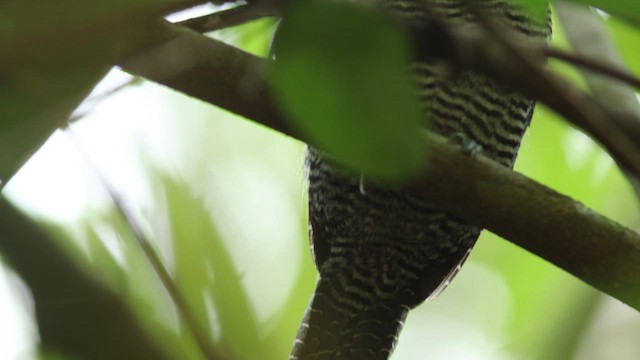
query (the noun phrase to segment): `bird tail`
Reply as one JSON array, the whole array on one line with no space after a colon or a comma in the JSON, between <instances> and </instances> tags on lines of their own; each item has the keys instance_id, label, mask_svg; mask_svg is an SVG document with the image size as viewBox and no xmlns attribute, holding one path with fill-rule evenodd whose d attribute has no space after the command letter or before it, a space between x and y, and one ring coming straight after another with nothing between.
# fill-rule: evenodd
<instances>
[{"instance_id":1,"label":"bird tail","mask_svg":"<svg viewBox=\"0 0 640 360\"><path fill-rule=\"evenodd\" d=\"M348 298L337 295L329 281L321 279L318 283L316 290L299 329L289 360L336 360L340 359L359 360L386 360L391 355L399 333L403 326L409 308L397 304L389 305L390 302L376 301L369 299L358 299L355 295Z\"/></svg>"}]
</instances>

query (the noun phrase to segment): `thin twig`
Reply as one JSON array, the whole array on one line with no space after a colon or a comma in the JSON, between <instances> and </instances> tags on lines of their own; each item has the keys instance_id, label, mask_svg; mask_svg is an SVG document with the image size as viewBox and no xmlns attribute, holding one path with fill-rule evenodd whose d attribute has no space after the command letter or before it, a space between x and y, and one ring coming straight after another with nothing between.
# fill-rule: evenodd
<instances>
[{"instance_id":1,"label":"thin twig","mask_svg":"<svg viewBox=\"0 0 640 360\"><path fill-rule=\"evenodd\" d=\"M210 32L239 25L248 22L266 17L271 17L279 15L279 11L272 1L266 0L261 0L245 5L238 6L233 8L216 12L199 17L189 19L176 23L201 33Z\"/></svg>"},{"instance_id":2,"label":"thin twig","mask_svg":"<svg viewBox=\"0 0 640 360\"><path fill-rule=\"evenodd\" d=\"M100 171L92 160L90 159L89 154L79 138L72 132L72 124L69 123L66 133L77 147L85 162L100 182L111 199L116 209L128 225L134 236L136 242L149 262L174 304L187 329L191 333L205 358L209 360L219 360L225 358L213 347L210 339L200 325L195 315L191 310L186 300L183 296L178 286L174 281L159 255L153 247L150 240L145 233L133 214L131 213L115 188Z\"/></svg>"},{"instance_id":3,"label":"thin twig","mask_svg":"<svg viewBox=\"0 0 640 360\"><path fill-rule=\"evenodd\" d=\"M156 13L160 16L164 16L181 11L182 11L212 2L213 1L201 0L173 0L166 3L159 7Z\"/></svg>"},{"instance_id":4,"label":"thin twig","mask_svg":"<svg viewBox=\"0 0 640 360\"><path fill-rule=\"evenodd\" d=\"M595 13L587 6L563 1L558 1L555 6L559 18L562 22L565 32L570 43L577 56L584 58L599 58L601 64L608 63L604 67L617 70L623 74L630 74L610 37L601 17ZM640 104L633 88L625 83L630 83L638 88L639 80L635 83L615 81L596 72L588 71L582 71L583 76L596 99L612 108L619 114L618 119L625 120L619 124L633 135L640 126ZM631 173L623 166L621 167L637 194L640 199L640 180L638 176Z\"/></svg>"},{"instance_id":5,"label":"thin twig","mask_svg":"<svg viewBox=\"0 0 640 360\"><path fill-rule=\"evenodd\" d=\"M501 56L505 57L514 66L519 70L514 71L514 75L522 76L515 73L526 74L527 86L522 88L535 98L545 103L575 124L595 136L616 160L636 176L640 176L640 146L631 139L621 126L622 122L616 120L616 116L599 102L595 100L591 100L589 95L585 93L569 82L545 69L540 59L544 59L544 54L536 53L526 47L516 45L513 40L508 37L509 32L495 22L470 0L466 2L476 11L479 24L487 31L496 42L494 46L501 46ZM501 75L497 69L491 69L491 63L484 68L493 70L490 75Z\"/></svg>"},{"instance_id":6,"label":"thin twig","mask_svg":"<svg viewBox=\"0 0 640 360\"><path fill-rule=\"evenodd\" d=\"M132 78L121 84L105 92L92 97L93 96L88 97L84 102L91 102L90 107L85 110L71 115L68 120L69 123L73 123L89 115L100 103L121 91L135 84L139 84L143 78L137 77L132 77ZM80 107L83 107L82 103Z\"/></svg>"},{"instance_id":7,"label":"thin twig","mask_svg":"<svg viewBox=\"0 0 640 360\"><path fill-rule=\"evenodd\" d=\"M612 64L607 63L578 54L570 53L557 48L549 47L544 50L545 54L549 57L555 58L588 70L605 75L629 84L639 89L640 89L640 78L637 77L632 73L621 68L619 68Z\"/></svg>"}]
</instances>

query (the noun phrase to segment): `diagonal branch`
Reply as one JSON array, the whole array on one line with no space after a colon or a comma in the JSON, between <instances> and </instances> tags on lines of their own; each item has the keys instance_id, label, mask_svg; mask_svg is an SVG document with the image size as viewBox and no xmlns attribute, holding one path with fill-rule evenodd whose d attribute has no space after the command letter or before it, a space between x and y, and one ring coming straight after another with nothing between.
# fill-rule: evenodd
<instances>
[{"instance_id":1,"label":"diagonal branch","mask_svg":"<svg viewBox=\"0 0 640 360\"><path fill-rule=\"evenodd\" d=\"M584 70L591 71L597 74L607 75L606 76L626 83L640 89L640 78L637 77L627 69L622 68L619 64L611 64L603 62L600 59L596 60L596 56L602 58L602 54L590 54L592 55L587 57L580 54L567 52L557 48L550 47L545 50L545 52L548 57L558 59L574 65ZM568 4L566 3L558 3L561 4ZM581 31L584 28L580 27ZM558 15L560 12L558 9Z\"/></svg>"},{"instance_id":2,"label":"diagonal branch","mask_svg":"<svg viewBox=\"0 0 640 360\"><path fill-rule=\"evenodd\" d=\"M414 193L428 199L439 206L474 222L565 270L594 287L640 310L640 287L637 280L640 276L640 235L600 215L578 202L524 176L509 170L482 156L470 158L457 148L430 134L428 138L430 157L422 177L411 188Z\"/></svg>"},{"instance_id":3,"label":"diagonal branch","mask_svg":"<svg viewBox=\"0 0 640 360\"><path fill-rule=\"evenodd\" d=\"M286 134L297 137L288 127L271 97L268 86L264 79L268 61L213 39L208 38L188 29L173 25L165 21L156 21L141 28L136 37L132 39L130 56L119 64L125 71L148 79L247 118Z\"/></svg>"},{"instance_id":4,"label":"diagonal branch","mask_svg":"<svg viewBox=\"0 0 640 360\"><path fill-rule=\"evenodd\" d=\"M462 68L482 73L520 92L544 103L567 120L593 136L609 153L614 158L632 174L640 177L640 146L637 141L630 137L622 126L626 121L623 117L590 95L585 93L575 85L550 71L544 67L545 59L543 48L517 45L515 38L511 37L508 31L492 21L488 16L479 11L478 20L487 33L478 32L474 38L446 26L440 26L443 33L457 45L457 50L465 56L454 57Z\"/></svg>"},{"instance_id":5,"label":"diagonal branch","mask_svg":"<svg viewBox=\"0 0 640 360\"><path fill-rule=\"evenodd\" d=\"M601 18L585 5L577 4L564 1L559 1L556 6L558 15L564 26L565 32L571 45L579 58L584 59L599 59L602 67L613 69L622 75L630 74L612 42ZM632 134L637 134L640 128L640 105L634 89L624 83L612 79L599 72L588 71L589 68L583 68L582 73L589 87L596 98L602 103L611 105L619 115L620 119L625 121L620 125ZM640 197L640 178L622 167L637 194ZM640 88L640 81L632 81L627 77L614 77Z\"/></svg>"},{"instance_id":6,"label":"diagonal branch","mask_svg":"<svg viewBox=\"0 0 640 360\"><path fill-rule=\"evenodd\" d=\"M422 178L408 188L415 194L427 198L436 205L484 227L562 268L595 287L640 310L640 259L640 235L590 210L581 204L517 173L512 172L481 156L472 158L434 134L427 134L431 154ZM274 103L263 75L267 61L191 31L163 22L157 22L151 26L149 33L136 44L137 51L128 59L121 62L123 69L228 110L268 127L304 141L308 139L292 130ZM485 57L483 62L472 64L456 59L449 62L479 69L503 64L493 56L494 64L487 59L487 54L475 46ZM434 48L430 50L431 56L454 56L461 53L447 48ZM515 85L517 79L505 79L503 74L501 79ZM555 102L553 107L557 110L564 104ZM449 47L448 42L439 42L444 47ZM510 68L509 73L517 73L517 69ZM576 117L572 112L564 111L568 115ZM525 75L517 75L521 81Z\"/></svg>"}]
</instances>

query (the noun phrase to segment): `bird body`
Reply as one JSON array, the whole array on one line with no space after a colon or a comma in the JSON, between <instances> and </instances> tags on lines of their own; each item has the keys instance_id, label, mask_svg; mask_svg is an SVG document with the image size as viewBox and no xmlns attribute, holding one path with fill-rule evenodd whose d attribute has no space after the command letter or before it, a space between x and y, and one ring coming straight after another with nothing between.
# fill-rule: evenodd
<instances>
[{"instance_id":1,"label":"bird body","mask_svg":"<svg viewBox=\"0 0 640 360\"><path fill-rule=\"evenodd\" d=\"M479 236L480 228L405 192L367 184L362 188L362 179L336 165L325 153L309 146L306 159L309 187L309 207L310 239L314 259L320 275L316 290L303 320L290 356L290 360L331 359L386 359L390 356L408 311L442 289L457 272ZM498 85L481 74L463 73L453 79L436 77L435 64L428 62L414 62L411 73L428 121L427 128L446 137L461 135L481 146L483 154L508 167L512 167L523 135L530 122L534 105L533 100ZM483 11L526 38L546 38L548 26L532 26L521 12L511 7L503 0L477 0ZM463 5L463 0L430 1L436 10L452 25L474 26L474 12ZM416 22L425 17L418 0L378 0L381 8L395 16Z\"/></svg>"}]
</instances>

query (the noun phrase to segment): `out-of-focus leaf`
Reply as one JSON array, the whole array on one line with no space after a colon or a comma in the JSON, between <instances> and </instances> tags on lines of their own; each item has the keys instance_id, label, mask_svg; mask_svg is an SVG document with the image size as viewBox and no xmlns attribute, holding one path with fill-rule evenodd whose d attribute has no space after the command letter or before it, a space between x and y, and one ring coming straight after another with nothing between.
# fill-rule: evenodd
<instances>
[{"instance_id":1,"label":"out-of-focus leaf","mask_svg":"<svg viewBox=\"0 0 640 360\"><path fill-rule=\"evenodd\" d=\"M68 5L78 5L78 1L49 2L45 1L6 1L0 4L0 94L0 179L4 184L8 179L46 139L55 129L63 123L96 83L108 70L108 58L113 56L113 41L100 36L89 26L85 28L80 23L87 25L84 15L89 15L89 8L96 5L87 3L83 6L73 7ZM98 15L94 13L93 20Z\"/></svg>"},{"instance_id":2,"label":"out-of-focus leaf","mask_svg":"<svg viewBox=\"0 0 640 360\"><path fill-rule=\"evenodd\" d=\"M45 347L81 358L96 359L168 359L167 355L148 336L134 319L120 298L102 283L84 272L69 259L46 233L8 204L4 198L0 198L0 223L3 231L0 246L3 256L28 285L35 301L35 311L42 343Z\"/></svg>"},{"instance_id":3,"label":"out-of-focus leaf","mask_svg":"<svg viewBox=\"0 0 640 360\"><path fill-rule=\"evenodd\" d=\"M126 48L126 39L130 38L140 24L139 19L147 12L154 12L170 3L186 2L186 0L108 0L92 1L70 0L53 1L37 0L6 0L0 2L0 182L5 183L22 164L46 139L55 129L66 121L71 113Z\"/></svg>"},{"instance_id":4,"label":"out-of-focus leaf","mask_svg":"<svg viewBox=\"0 0 640 360\"><path fill-rule=\"evenodd\" d=\"M608 0L572 0L574 1L583 3L598 8L607 12L610 14L618 17L634 24L640 27L640 3L636 0L614 0L616 1Z\"/></svg>"},{"instance_id":5,"label":"out-of-focus leaf","mask_svg":"<svg viewBox=\"0 0 640 360\"><path fill-rule=\"evenodd\" d=\"M218 344L224 345L234 358L258 359L261 353L256 318L246 292L242 286L241 276L234 264L224 242L217 232L210 216L202 200L194 196L187 185L165 177L162 183L170 212L172 236L174 243L177 281L191 308L202 321L202 325L209 325L211 329L220 329L209 334L211 339L218 338Z\"/></svg>"},{"instance_id":6,"label":"out-of-focus leaf","mask_svg":"<svg viewBox=\"0 0 640 360\"><path fill-rule=\"evenodd\" d=\"M414 89L411 85L407 66L408 50L401 33L382 15L372 10L359 7L348 2L308 0L295 3L285 14L274 43L276 59L272 74L276 92L289 119L318 146L335 156L337 160L366 175L387 180L398 180L409 175L422 165L424 150L420 127L423 120Z\"/></svg>"},{"instance_id":7,"label":"out-of-focus leaf","mask_svg":"<svg viewBox=\"0 0 640 360\"><path fill-rule=\"evenodd\" d=\"M14 69L9 73L3 73L0 69L0 181L5 183L22 164L46 139L53 131L65 121L94 85L105 73L108 68L105 64L76 62L71 56L66 63L53 63L51 67L35 67L30 64Z\"/></svg>"},{"instance_id":8,"label":"out-of-focus leaf","mask_svg":"<svg viewBox=\"0 0 640 360\"><path fill-rule=\"evenodd\" d=\"M173 358L196 360L204 359L202 353L190 331L180 331L180 317L170 296L132 233L131 226L122 216L115 207L111 207L102 212L91 214L86 218L89 256L90 264L86 267L87 272L97 274L108 282L134 312L134 318L145 331L152 335ZM110 241L116 241L119 245L119 250L111 249L121 258L119 263L114 262L114 254L107 249L105 244ZM81 263L85 263L85 256L80 256ZM70 244L69 248L73 248L75 244Z\"/></svg>"},{"instance_id":9,"label":"out-of-focus leaf","mask_svg":"<svg viewBox=\"0 0 640 360\"><path fill-rule=\"evenodd\" d=\"M125 34L132 28L134 20L149 14L156 14L169 6L193 4L191 0L95 0L90 2L79 0L59 0L55 1L39 0L3 0L0 5L0 63L4 69L10 64L19 64L28 61L33 62L38 61L47 62L52 55L66 56L71 53L84 54L86 47L93 43L97 47L107 48L114 45L103 43L103 38L118 34Z\"/></svg>"},{"instance_id":10,"label":"out-of-focus leaf","mask_svg":"<svg viewBox=\"0 0 640 360\"><path fill-rule=\"evenodd\" d=\"M110 288L127 307L131 312L131 319L157 343L161 350L167 353L169 358L197 360L202 359L200 350L189 332L178 333L176 314L174 306L154 271L134 238L129 225L115 208L111 207L102 212L94 213L89 212L81 225L82 237L74 240L67 228L53 224L46 225L48 231L67 254L71 263L78 267L78 272L94 277ZM50 358L50 349L46 349L46 359ZM108 249L107 242L111 242L111 249ZM85 339L76 339L81 344ZM78 242L87 246L79 246Z\"/></svg>"},{"instance_id":11,"label":"out-of-focus leaf","mask_svg":"<svg viewBox=\"0 0 640 360\"><path fill-rule=\"evenodd\" d=\"M273 330L265 337L263 342L269 353L272 354L271 359L279 359L278 354L289 354L296 333L300 325L302 315L308 306L309 296L315 289L315 281L317 277L317 271L310 257L309 249L305 247L300 247L301 254L301 258L304 259L296 275L297 276L293 287L294 291L290 295L287 301L281 308L267 323L265 327ZM305 213L302 213L299 221L303 223L299 227L303 231L300 235L301 240L308 236L308 219Z\"/></svg>"}]
</instances>

